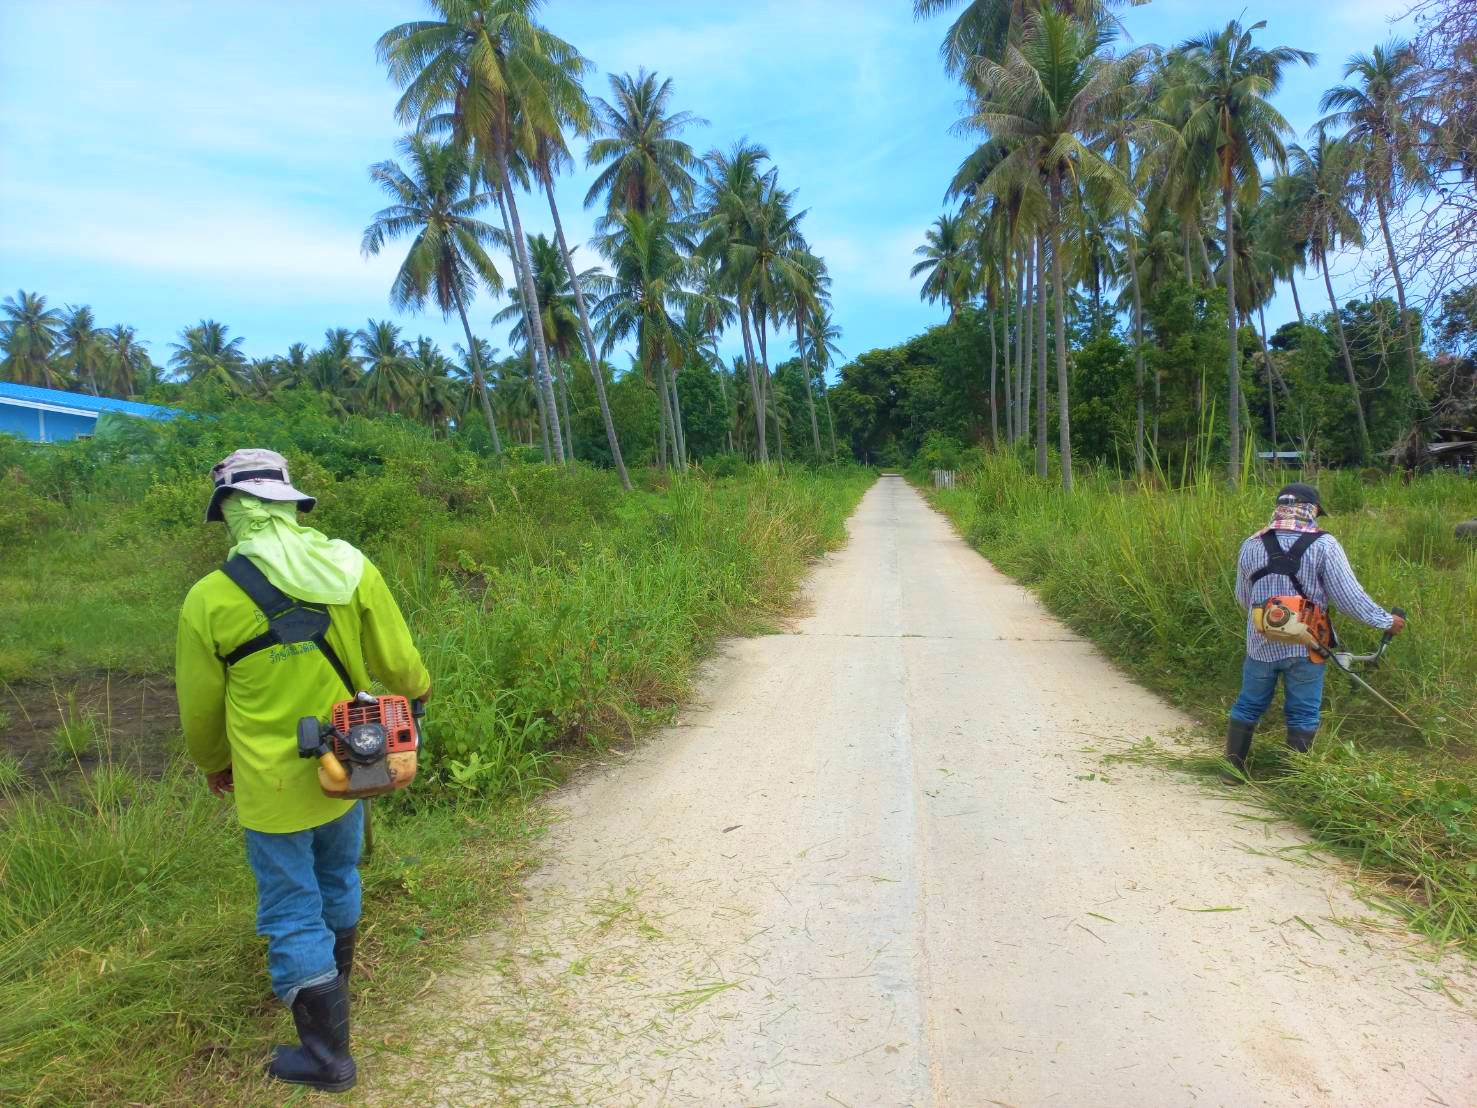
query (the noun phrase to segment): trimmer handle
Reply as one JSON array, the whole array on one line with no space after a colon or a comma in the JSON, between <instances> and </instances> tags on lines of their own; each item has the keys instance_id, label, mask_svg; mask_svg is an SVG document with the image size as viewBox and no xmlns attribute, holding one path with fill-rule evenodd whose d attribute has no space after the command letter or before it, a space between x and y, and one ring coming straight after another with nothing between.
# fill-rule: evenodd
<instances>
[{"instance_id":1,"label":"trimmer handle","mask_svg":"<svg viewBox=\"0 0 1477 1108\"><path fill-rule=\"evenodd\" d=\"M1382 656L1385 650L1394 638L1394 629L1386 629L1382 636L1378 649L1375 654L1376 661ZM1406 614L1404 609L1400 607L1391 607L1391 614L1403 620Z\"/></svg>"}]
</instances>

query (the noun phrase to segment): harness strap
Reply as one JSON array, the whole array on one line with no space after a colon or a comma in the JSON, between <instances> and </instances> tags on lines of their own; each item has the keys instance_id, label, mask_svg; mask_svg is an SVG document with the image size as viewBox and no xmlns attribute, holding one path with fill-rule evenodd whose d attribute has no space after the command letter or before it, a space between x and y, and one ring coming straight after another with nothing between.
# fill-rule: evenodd
<instances>
[{"instance_id":1,"label":"harness strap","mask_svg":"<svg viewBox=\"0 0 1477 1108\"><path fill-rule=\"evenodd\" d=\"M307 604L291 597L275 586L251 559L243 555L234 555L223 564L222 570L264 614L268 621L268 630L243 643L222 658L226 665L233 665L247 657L276 645L287 645L298 642L313 642L332 667L352 697L357 692L346 667L326 636L332 619L326 607Z\"/></svg>"},{"instance_id":2,"label":"harness strap","mask_svg":"<svg viewBox=\"0 0 1477 1108\"><path fill-rule=\"evenodd\" d=\"M1249 584L1254 584L1264 577L1275 574L1287 577L1291 581L1299 595L1308 600L1307 593L1297 575L1306 552L1325 532L1320 531L1302 532L1291 546L1284 551L1277 537L1278 531L1268 529L1260 536L1268 557L1267 565L1250 574Z\"/></svg>"}]
</instances>

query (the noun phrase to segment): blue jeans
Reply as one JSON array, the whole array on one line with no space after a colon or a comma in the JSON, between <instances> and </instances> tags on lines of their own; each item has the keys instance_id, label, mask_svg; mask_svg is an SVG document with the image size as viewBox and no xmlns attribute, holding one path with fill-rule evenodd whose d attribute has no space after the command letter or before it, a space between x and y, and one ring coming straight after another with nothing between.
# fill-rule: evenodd
<instances>
[{"instance_id":1,"label":"blue jeans","mask_svg":"<svg viewBox=\"0 0 1477 1108\"><path fill-rule=\"evenodd\" d=\"M334 932L356 926L361 912L361 884L358 870L364 823L364 810L361 802L338 819L311 829L290 833L245 832L247 857L255 876L258 896L257 933L268 939L268 965L273 992L289 1006L300 987L329 982L335 977Z\"/></svg>"},{"instance_id":2,"label":"blue jeans","mask_svg":"<svg viewBox=\"0 0 1477 1108\"><path fill-rule=\"evenodd\" d=\"M1231 718L1255 726L1270 706L1280 674L1284 687L1284 713L1288 729L1315 732L1319 726L1323 686L1328 665L1314 663L1304 656L1268 662L1248 657L1244 661L1241 691L1230 711Z\"/></svg>"}]
</instances>

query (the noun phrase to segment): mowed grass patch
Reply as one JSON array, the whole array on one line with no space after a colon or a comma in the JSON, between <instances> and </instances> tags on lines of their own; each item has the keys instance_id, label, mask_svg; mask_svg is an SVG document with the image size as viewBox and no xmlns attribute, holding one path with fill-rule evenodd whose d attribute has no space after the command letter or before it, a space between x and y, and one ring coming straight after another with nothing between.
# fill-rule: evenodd
<instances>
[{"instance_id":1,"label":"mowed grass patch","mask_svg":"<svg viewBox=\"0 0 1477 1108\"><path fill-rule=\"evenodd\" d=\"M1477 635L1477 549L1454 538L1452 525L1477 514L1477 482L1446 475L1365 484L1353 474L1323 474L1319 483L1331 514L1325 524L1342 541L1364 586L1380 603L1405 607L1411 628L1394 642L1383 667L1363 675L1422 725L1415 732L1340 673L1328 674L1323 729L1311 757L1291 757L1282 750L1282 725L1274 710L1262 725L1252 757L1256 786L1273 805L1357 860L1417 929L1439 942L1453 942L1477 953L1477 795L1472 780L1477 757L1477 671L1470 652ZM1208 476L1177 490L1137 485L1101 474L1084 474L1072 495L1028 475L1014 457L984 456L974 459L965 487L929 493L963 536L1003 570L1033 588L1049 607L1146 683L1201 719L1208 729L1205 749L1183 760L1201 771L1212 769L1226 714L1239 685L1246 616L1234 598L1235 562L1242 540L1267 522L1276 485L1250 482L1237 491ZM1372 650L1380 634L1344 618L1339 633L1356 653Z\"/></svg>"}]
</instances>

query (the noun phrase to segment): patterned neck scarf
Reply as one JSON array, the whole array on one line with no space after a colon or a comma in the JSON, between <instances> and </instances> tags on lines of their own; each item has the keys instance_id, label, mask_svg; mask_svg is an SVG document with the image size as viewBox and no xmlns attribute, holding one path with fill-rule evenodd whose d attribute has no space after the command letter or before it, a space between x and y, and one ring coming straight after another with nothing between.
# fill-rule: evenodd
<instances>
[{"instance_id":1,"label":"patterned neck scarf","mask_svg":"<svg viewBox=\"0 0 1477 1108\"><path fill-rule=\"evenodd\" d=\"M1289 500L1278 503L1268 529L1297 532L1314 532L1320 529L1317 524L1318 507L1314 504L1293 502Z\"/></svg>"}]
</instances>

